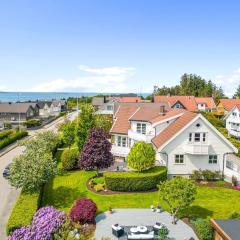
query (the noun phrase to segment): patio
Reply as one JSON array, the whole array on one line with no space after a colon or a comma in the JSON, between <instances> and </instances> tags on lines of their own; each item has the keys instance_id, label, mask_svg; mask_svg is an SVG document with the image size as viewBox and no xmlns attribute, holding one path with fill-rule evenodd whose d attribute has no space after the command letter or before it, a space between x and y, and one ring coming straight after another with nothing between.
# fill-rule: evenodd
<instances>
[{"instance_id":1,"label":"patio","mask_svg":"<svg viewBox=\"0 0 240 240\"><path fill-rule=\"evenodd\" d=\"M121 226L124 226L126 230L126 226L154 226L156 222L163 223L167 227L169 231L169 236L168 234L169 239L174 240L188 240L192 237L194 240L198 240L198 239L192 228L183 222L184 221L179 220L176 225L171 224L172 218L168 212L163 212L159 213L155 212L152 212L150 208L148 209L114 209L113 215L107 212L100 214L96 217L96 230L95 235L97 240L101 240L102 237L110 237L114 240L118 239L112 234L112 225L117 223Z\"/></svg>"}]
</instances>

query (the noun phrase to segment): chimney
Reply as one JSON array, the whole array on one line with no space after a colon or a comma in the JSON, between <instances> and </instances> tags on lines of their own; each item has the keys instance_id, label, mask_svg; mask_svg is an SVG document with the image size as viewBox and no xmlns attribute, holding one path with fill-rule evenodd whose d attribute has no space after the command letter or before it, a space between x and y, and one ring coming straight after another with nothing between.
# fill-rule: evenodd
<instances>
[{"instance_id":1,"label":"chimney","mask_svg":"<svg viewBox=\"0 0 240 240\"><path fill-rule=\"evenodd\" d=\"M106 100L106 96L104 96L104 103L108 102Z\"/></svg>"},{"instance_id":2,"label":"chimney","mask_svg":"<svg viewBox=\"0 0 240 240\"><path fill-rule=\"evenodd\" d=\"M160 107L160 115L164 115L165 113L165 106L163 105L161 106Z\"/></svg>"}]
</instances>

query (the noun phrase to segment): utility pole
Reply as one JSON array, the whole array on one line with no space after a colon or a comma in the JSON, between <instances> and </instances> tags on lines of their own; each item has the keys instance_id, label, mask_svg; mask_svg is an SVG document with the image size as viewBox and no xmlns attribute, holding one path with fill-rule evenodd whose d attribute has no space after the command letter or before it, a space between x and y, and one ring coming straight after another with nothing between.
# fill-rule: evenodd
<instances>
[{"instance_id":1,"label":"utility pole","mask_svg":"<svg viewBox=\"0 0 240 240\"><path fill-rule=\"evenodd\" d=\"M18 102L19 106L18 111L19 109L18 116L18 128L20 131L20 94L18 91Z\"/></svg>"}]
</instances>

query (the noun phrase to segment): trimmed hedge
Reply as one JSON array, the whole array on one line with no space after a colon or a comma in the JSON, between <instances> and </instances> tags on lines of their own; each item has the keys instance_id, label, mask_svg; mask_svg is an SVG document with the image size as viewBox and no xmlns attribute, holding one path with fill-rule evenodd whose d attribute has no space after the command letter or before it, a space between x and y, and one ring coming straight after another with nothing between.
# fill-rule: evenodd
<instances>
[{"instance_id":1,"label":"trimmed hedge","mask_svg":"<svg viewBox=\"0 0 240 240\"><path fill-rule=\"evenodd\" d=\"M157 166L155 167L150 169L142 172L108 172L104 173L105 182L107 189L109 189L115 191L145 191L149 190L156 189L158 184L162 181L166 180L167 178L167 171L166 167L161 167Z\"/></svg>"},{"instance_id":2,"label":"trimmed hedge","mask_svg":"<svg viewBox=\"0 0 240 240\"><path fill-rule=\"evenodd\" d=\"M13 133L4 138L0 140L0 149L2 149L7 146L10 145L10 144L15 142L15 141L20 139L28 135L29 134L25 131L13 131Z\"/></svg>"},{"instance_id":3,"label":"trimmed hedge","mask_svg":"<svg viewBox=\"0 0 240 240\"><path fill-rule=\"evenodd\" d=\"M27 126L25 127L30 128L40 126L42 125L42 120L38 119L30 119L23 123L23 126Z\"/></svg>"},{"instance_id":4,"label":"trimmed hedge","mask_svg":"<svg viewBox=\"0 0 240 240\"><path fill-rule=\"evenodd\" d=\"M31 194L22 192L21 193L13 209L6 225L6 234L8 235L12 232L17 228L31 224L32 219L35 213L38 209L40 207L41 201L42 191L38 192L40 193L35 193Z\"/></svg>"},{"instance_id":5,"label":"trimmed hedge","mask_svg":"<svg viewBox=\"0 0 240 240\"><path fill-rule=\"evenodd\" d=\"M12 134L14 131L12 130L6 130L2 132L0 132L0 140L4 139L5 138Z\"/></svg>"}]
</instances>

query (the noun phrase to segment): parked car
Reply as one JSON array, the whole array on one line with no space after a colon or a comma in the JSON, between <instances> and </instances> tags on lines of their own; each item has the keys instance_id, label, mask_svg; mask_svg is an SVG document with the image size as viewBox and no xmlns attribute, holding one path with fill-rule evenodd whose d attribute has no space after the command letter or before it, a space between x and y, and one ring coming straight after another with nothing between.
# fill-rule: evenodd
<instances>
[{"instance_id":1,"label":"parked car","mask_svg":"<svg viewBox=\"0 0 240 240\"><path fill-rule=\"evenodd\" d=\"M8 164L5 168L3 172L3 177L5 178L9 178L10 172L10 168L11 164Z\"/></svg>"}]
</instances>

